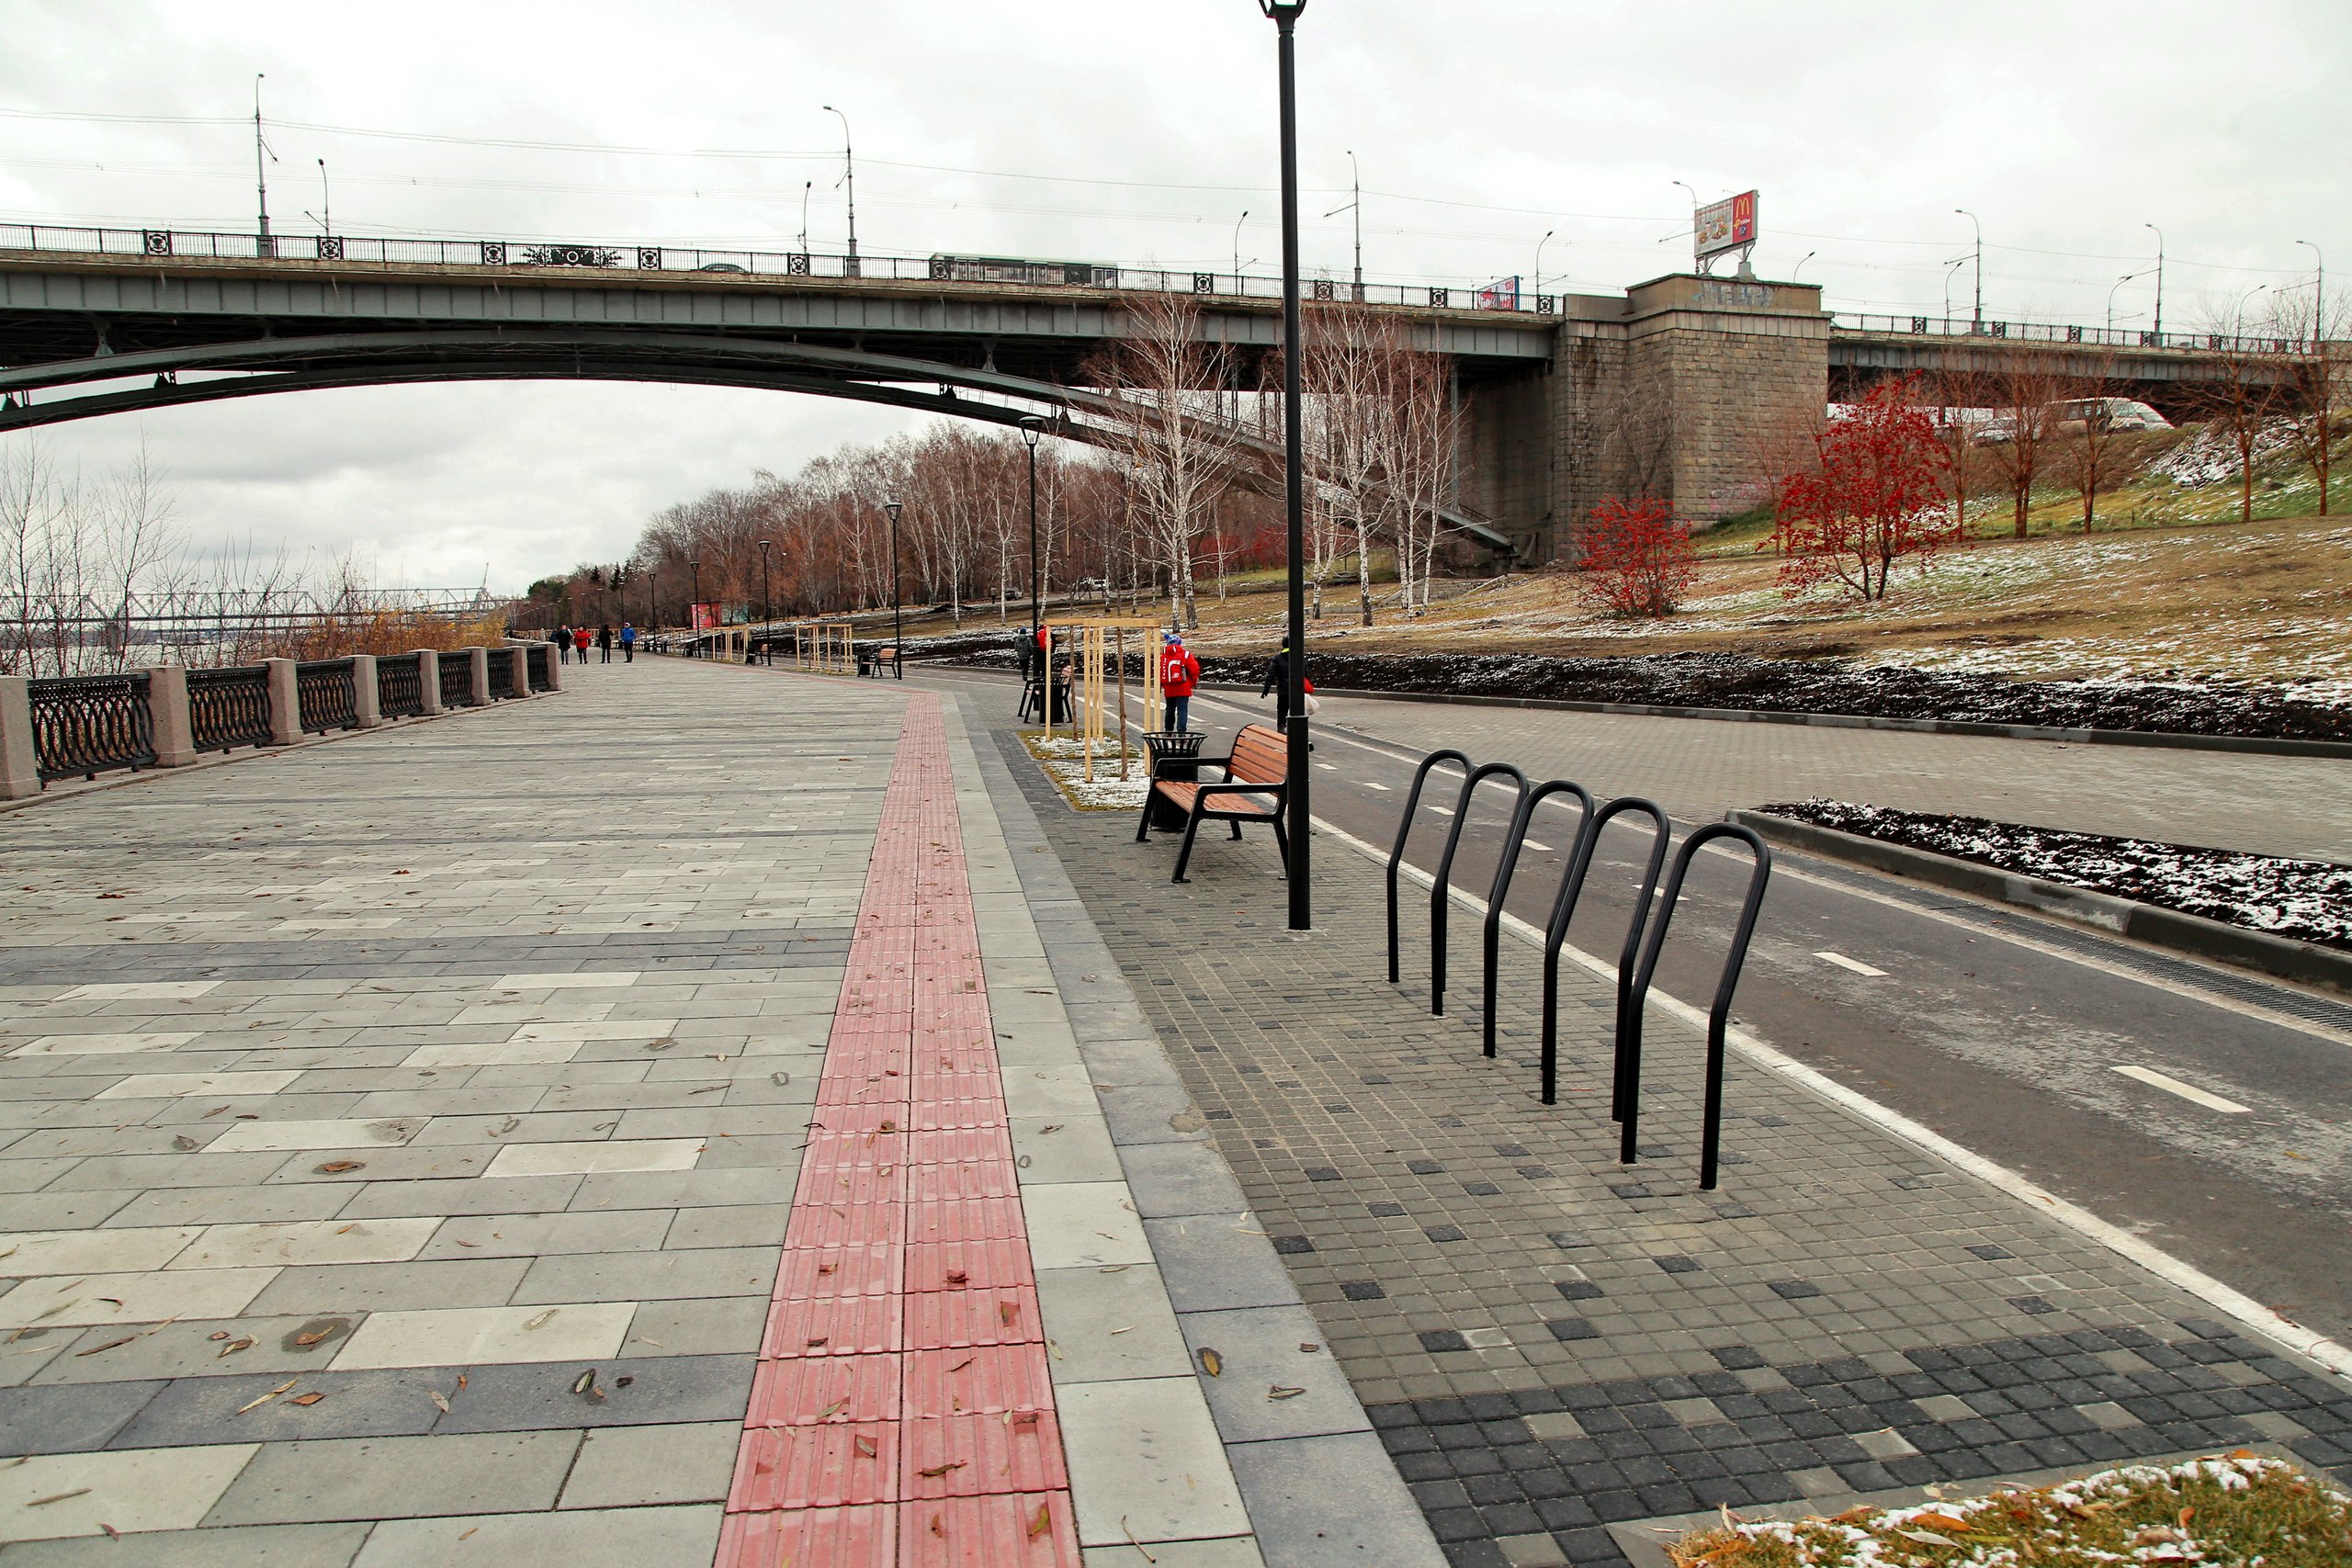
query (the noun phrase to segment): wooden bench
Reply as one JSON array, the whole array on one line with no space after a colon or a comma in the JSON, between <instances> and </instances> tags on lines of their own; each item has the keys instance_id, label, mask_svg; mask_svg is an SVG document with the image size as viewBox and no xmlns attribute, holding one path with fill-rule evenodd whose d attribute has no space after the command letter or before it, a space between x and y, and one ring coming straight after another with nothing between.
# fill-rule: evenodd
<instances>
[{"instance_id":1,"label":"wooden bench","mask_svg":"<svg viewBox=\"0 0 2352 1568\"><path fill-rule=\"evenodd\" d=\"M894 645L885 645L861 655L858 663L859 674L879 678L883 673L884 666L888 665L896 677L903 680L903 669L899 649Z\"/></svg>"},{"instance_id":2,"label":"wooden bench","mask_svg":"<svg viewBox=\"0 0 2352 1568\"><path fill-rule=\"evenodd\" d=\"M1148 841L1153 796L1164 796L1187 817L1187 826L1170 882L1182 884L1198 829L1204 820L1224 820L1232 824L1232 839L1240 840L1242 823L1263 821L1272 825L1283 863L1287 864L1287 838L1283 814L1287 794L1288 741L1280 731L1255 724L1244 728L1235 738L1232 752L1223 758L1164 759L1156 763L1136 836L1137 843ZM1204 783L1159 777L1161 771L1176 765L1221 770L1223 781Z\"/></svg>"}]
</instances>

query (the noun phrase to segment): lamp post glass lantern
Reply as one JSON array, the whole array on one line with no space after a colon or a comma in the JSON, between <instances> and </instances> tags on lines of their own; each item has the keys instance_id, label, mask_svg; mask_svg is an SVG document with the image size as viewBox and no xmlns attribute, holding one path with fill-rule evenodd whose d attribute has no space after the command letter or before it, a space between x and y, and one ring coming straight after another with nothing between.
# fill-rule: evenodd
<instances>
[{"instance_id":1,"label":"lamp post glass lantern","mask_svg":"<svg viewBox=\"0 0 2352 1568\"><path fill-rule=\"evenodd\" d=\"M1306 0L1260 0L1261 11L1277 28L1283 286L1283 386L1288 633L1284 709L1288 715L1285 807L1288 817L1288 929L1303 932L1311 929L1309 761L1309 726L1305 708L1306 655L1302 375L1299 210L1295 29Z\"/></svg>"}]
</instances>

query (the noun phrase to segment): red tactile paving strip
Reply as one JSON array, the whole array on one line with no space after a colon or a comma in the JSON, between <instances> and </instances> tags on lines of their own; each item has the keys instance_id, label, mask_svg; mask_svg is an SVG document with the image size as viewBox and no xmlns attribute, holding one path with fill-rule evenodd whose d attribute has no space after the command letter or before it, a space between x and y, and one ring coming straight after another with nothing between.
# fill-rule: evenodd
<instances>
[{"instance_id":1,"label":"red tactile paving strip","mask_svg":"<svg viewBox=\"0 0 2352 1568\"><path fill-rule=\"evenodd\" d=\"M799 1177L716 1562L722 1568L1079 1568L1080 1554L954 799L939 700L926 694L910 701L891 772L817 1099L817 1117Z\"/></svg>"}]
</instances>

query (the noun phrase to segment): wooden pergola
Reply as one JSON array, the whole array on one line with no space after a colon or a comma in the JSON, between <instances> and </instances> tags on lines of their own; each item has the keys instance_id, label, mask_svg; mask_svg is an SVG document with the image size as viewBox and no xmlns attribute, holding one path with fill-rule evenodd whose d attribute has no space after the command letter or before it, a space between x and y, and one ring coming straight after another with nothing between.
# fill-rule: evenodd
<instances>
[{"instance_id":1,"label":"wooden pergola","mask_svg":"<svg viewBox=\"0 0 2352 1568\"><path fill-rule=\"evenodd\" d=\"M809 672L851 675L855 673L853 624L847 620L832 621L793 622L789 628L794 639L795 669Z\"/></svg>"}]
</instances>

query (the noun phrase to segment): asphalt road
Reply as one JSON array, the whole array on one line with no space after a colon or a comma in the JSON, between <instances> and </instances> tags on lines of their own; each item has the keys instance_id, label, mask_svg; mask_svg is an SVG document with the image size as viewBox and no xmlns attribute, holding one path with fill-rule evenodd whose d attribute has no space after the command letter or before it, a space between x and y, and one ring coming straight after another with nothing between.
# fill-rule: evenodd
<instances>
[{"instance_id":1,"label":"asphalt road","mask_svg":"<svg viewBox=\"0 0 2352 1568\"><path fill-rule=\"evenodd\" d=\"M1747 1029L1787 1054L2167 1251L2287 1316L2342 1342L2352 1336L2352 1005L2065 924L1779 851L1773 877L1733 1013ZM1449 707L1384 712L1378 739L1318 720L1315 815L1355 837L1386 846L1422 750L1448 743ZM1702 1009L1709 1003L1745 878L1743 861L1702 854L1659 969L1658 988ZM1605 835L1569 936L1585 952L1614 956L1631 913L1648 834L1621 818ZM1533 925L1544 925L1576 825L1574 806L1540 808L1507 908ZM1454 865L1454 885L1484 894L1510 804L1507 789L1487 789L1472 804ZM1448 1010L1475 1017L1480 979L1476 919L1455 912ZM1441 851L1455 785L1432 784L1407 858L1427 869ZM1193 699L1193 726L1218 734L1267 716L1265 706L1206 693ZM1426 893L1405 919L1407 982L1427 987ZM1508 984L1532 984L1532 951L1506 942ZM1537 753L1533 731L1554 715L1513 713ZM1001 677L946 675L1002 689ZM1582 781L1607 799L1610 779Z\"/></svg>"}]
</instances>

